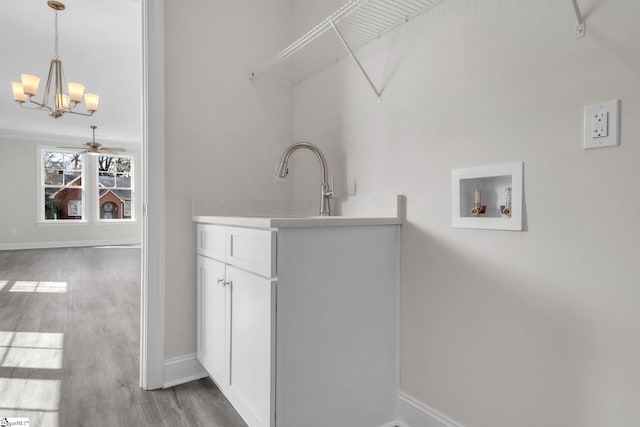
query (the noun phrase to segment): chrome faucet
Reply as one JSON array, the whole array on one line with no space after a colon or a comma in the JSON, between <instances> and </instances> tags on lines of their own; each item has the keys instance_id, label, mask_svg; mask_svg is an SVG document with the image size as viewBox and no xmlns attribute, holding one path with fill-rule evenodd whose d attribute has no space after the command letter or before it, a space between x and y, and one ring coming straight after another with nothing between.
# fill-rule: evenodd
<instances>
[{"instance_id":1,"label":"chrome faucet","mask_svg":"<svg viewBox=\"0 0 640 427\"><path fill-rule=\"evenodd\" d=\"M284 152L278 169L275 175L281 178L285 178L288 173L288 162L291 155L296 150L305 148L311 150L316 156L320 162L321 170L321 201L319 215L322 216L329 216L331 213L329 200L333 195L333 185L330 186L328 182L328 175L326 159L318 147L311 143L305 142L300 142L292 145Z\"/></svg>"}]
</instances>

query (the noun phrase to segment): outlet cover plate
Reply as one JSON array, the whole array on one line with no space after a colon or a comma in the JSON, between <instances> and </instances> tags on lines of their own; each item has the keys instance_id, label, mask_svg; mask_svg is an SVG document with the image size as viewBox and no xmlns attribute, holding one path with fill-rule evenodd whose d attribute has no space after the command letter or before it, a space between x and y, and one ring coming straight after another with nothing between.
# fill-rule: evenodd
<instances>
[{"instance_id":1,"label":"outlet cover plate","mask_svg":"<svg viewBox=\"0 0 640 427\"><path fill-rule=\"evenodd\" d=\"M619 134L619 118L620 100L590 105L584 107L584 150L616 146L620 145Z\"/></svg>"}]
</instances>

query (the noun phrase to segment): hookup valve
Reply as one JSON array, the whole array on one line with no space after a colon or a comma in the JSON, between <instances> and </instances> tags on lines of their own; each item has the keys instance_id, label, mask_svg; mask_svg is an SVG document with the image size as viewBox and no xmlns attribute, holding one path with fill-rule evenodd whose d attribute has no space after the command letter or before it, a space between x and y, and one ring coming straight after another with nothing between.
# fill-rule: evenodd
<instances>
[{"instance_id":1,"label":"hookup valve","mask_svg":"<svg viewBox=\"0 0 640 427\"><path fill-rule=\"evenodd\" d=\"M485 214L486 212L486 205L482 205L479 207L475 207L471 209L471 214L474 216L480 216Z\"/></svg>"}]
</instances>

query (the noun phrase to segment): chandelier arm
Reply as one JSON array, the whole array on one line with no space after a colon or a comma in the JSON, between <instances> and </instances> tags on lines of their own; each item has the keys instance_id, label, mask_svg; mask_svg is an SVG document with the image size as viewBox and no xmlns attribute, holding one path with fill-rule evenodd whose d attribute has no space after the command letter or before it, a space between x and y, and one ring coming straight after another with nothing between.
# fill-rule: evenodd
<instances>
[{"instance_id":1,"label":"chandelier arm","mask_svg":"<svg viewBox=\"0 0 640 427\"><path fill-rule=\"evenodd\" d=\"M49 96L51 87L51 83L55 67L54 65L55 59L53 59L50 64L50 66L46 83L43 94L42 106L50 111L52 110L49 106Z\"/></svg>"},{"instance_id":2,"label":"chandelier arm","mask_svg":"<svg viewBox=\"0 0 640 427\"><path fill-rule=\"evenodd\" d=\"M66 114L71 114L85 116L92 116L95 111L93 111L86 113L81 112L77 111L68 110L63 112Z\"/></svg>"},{"instance_id":3,"label":"chandelier arm","mask_svg":"<svg viewBox=\"0 0 640 427\"><path fill-rule=\"evenodd\" d=\"M37 105L37 107L32 107L26 106L29 104L24 103L20 103L20 107L24 109L33 110L41 110L45 109L50 110L48 107L30 99L29 101L33 104Z\"/></svg>"},{"instance_id":4,"label":"chandelier arm","mask_svg":"<svg viewBox=\"0 0 640 427\"><path fill-rule=\"evenodd\" d=\"M64 112L65 108L64 103L64 96L63 91L62 76L61 61L57 59L55 61L55 69L54 73L55 81L55 104L54 102L56 112L61 111L59 112Z\"/></svg>"},{"instance_id":5,"label":"chandelier arm","mask_svg":"<svg viewBox=\"0 0 640 427\"><path fill-rule=\"evenodd\" d=\"M32 97L28 97L30 98L28 99L30 103L38 106L37 108L33 107L26 107L24 103L20 104L22 108L26 109L37 110L42 110L44 109L50 112L53 110L47 105L48 104L38 102L32 99Z\"/></svg>"}]
</instances>

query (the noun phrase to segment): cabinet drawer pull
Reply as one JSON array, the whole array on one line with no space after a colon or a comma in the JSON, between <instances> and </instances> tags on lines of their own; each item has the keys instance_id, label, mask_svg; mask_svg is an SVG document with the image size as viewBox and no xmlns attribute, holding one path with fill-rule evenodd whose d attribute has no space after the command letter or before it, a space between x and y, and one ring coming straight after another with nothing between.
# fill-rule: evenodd
<instances>
[{"instance_id":1,"label":"cabinet drawer pull","mask_svg":"<svg viewBox=\"0 0 640 427\"><path fill-rule=\"evenodd\" d=\"M224 287L225 286L229 286L233 283L230 281L225 281L225 279L223 278L218 278L217 281L217 283Z\"/></svg>"}]
</instances>

